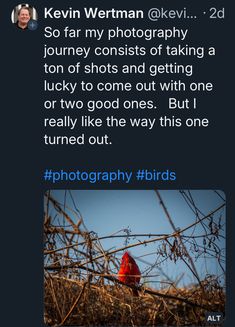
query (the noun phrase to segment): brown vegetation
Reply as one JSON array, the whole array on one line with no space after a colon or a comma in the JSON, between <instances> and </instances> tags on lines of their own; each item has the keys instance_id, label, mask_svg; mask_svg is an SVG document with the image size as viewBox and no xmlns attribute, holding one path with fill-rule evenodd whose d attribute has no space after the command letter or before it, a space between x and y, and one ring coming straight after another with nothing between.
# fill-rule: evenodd
<instances>
[{"instance_id":1,"label":"brown vegetation","mask_svg":"<svg viewBox=\"0 0 235 327\"><path fill-rule=\"evenodd\" d=\"M134 297L127 287L118 285L112 286L103 285L99 282L95 283L72 280L66 278L48 275L45 279L45 323L52 326L59 325L94 326L148 326L167 325L171 326L175 325L179 326L196 325L200 326L205 325L205 312L224 312L225 294L219 286L204 292L197 286L186 289L172 289L161 290L164 297L148 294L144 289L140 292L138 297ZM188 304L183 301L170 298L172 296L178 297L190 301L195 305ZM201 308L200 305L205 307L206 309Z\"/></svg>"},{"instance_id":2,"label":"brown vegetation","mask_svg":"<svg viewBox=\"0 0 235 327\"><path fill-rule=\"evenodd\" d=\"M203 250L207 254L218 258L218 264L221 265L222 254L215 243L220 235L220 226L213 215L224 207L223 205L207 215L196 219L195 223L182 230L176 229L165 206L163 208L173 228L173 233L169 235L147 235L144 240L129 244L124 247L110 251L105 251L102 247L99 237L94 233L87 230L82 218L81 214L77 208L73 211L55 200L49 192L45 196L44 247L45 262L44 289L44 320L46 325L55 326L71 325L82 326L155 326L159 325L176 326L196 325L200 326L205 325L205 312L224 312L225 304L225 292L219 281L219 276L207 276L204 280L200 280L189 251L185 244L185 240L189 241L188 237L184 239L184 231L197 224L205 224L207 233L203 235L205 248L209 245L209 251ZM142 283L138 290L139 296L133 296L132 290L133 286L124 285L117 278L119 262L114 255L118 252L131 247L145 245L151 242L156 242L159 257L173 261L177 265L177 260L182 260L187 268L197 280L196 284L183 288L177 287L177 281L166 281L157 289L146 287L145 276L142 276ZM196 254L200 255L201 248L197 243L196 236L189 239L193 244ZM56 213L55 218L50 215L50 205ZM57 216L63 217L59 226ZM126 232L124 236L128 239L131 235Z\"/></svg>"}]
</instances>

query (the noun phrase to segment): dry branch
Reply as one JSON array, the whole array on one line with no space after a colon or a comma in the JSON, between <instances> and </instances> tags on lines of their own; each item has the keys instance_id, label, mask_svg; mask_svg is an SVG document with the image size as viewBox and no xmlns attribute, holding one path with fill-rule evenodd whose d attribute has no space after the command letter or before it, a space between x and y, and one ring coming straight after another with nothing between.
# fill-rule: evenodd
<instances>
[{"instance_id":1,"label":"dry branch","mask_svg":"<svg viewBox=\"0 0 235 327\"><path fill-rule=\"evenodd\" d=\"M208 227L204 234L196 235L195 231L198 224L209 224L213 219L213 215L224 207L224 203L209 213L201 218L197 218L192 224L177 230L170 216L170 221L175 232L168 234L132 234L127 230L127 234L113 234L100 237L94 232L89 232L83 222L82 216L76 214L79 223L74 224L74 218L67 212L74 212L66 204L66 196L62 205L51 196L49 191L46 196L45 207L44 238L45 247L44 251L45 259L45 320L48 325L113 325L150 325L155 326L161 324L181 325L186 324L198 324L203 325L203 316L206 311L223 311L225 294L223 289L213 277L201 281L194 270L189 254L189 248L194 247L199 254L205 252L204 237L210 246L204 254L218 260L222 270L223 253L214 240L221 236L215 228L215 224ZM142 271L143 285L138 287L126 285L116 278L120 262L115 257L116 253L135 247L149 244L157 241L155 263L146 263L150 267ZM179 259L183 260L192 273L198 277L198 284L186 289L177 287L177 281L173 281L164 273L162 263L168 260L176 261ZM102 239L125 237L129 242L131 238L145 237L145 239L125 246L110 250L103 249ZM150 271L157 268L161 271L161 276L165 276L168 281L156 281L165 286L168 282L168 287L158 290L143 286L149 281L144 279L156 276ZM133 298L131 289L139 291L140 297ZM55 218L49 216L51 205L55 210ZM184 235L185 231L190 231L189 235ZM62 218L60 223L58 216ZM88 280L89 276L93 277ZM202 287L198 287L200 283Z\"/></svg>"}]
</instances>

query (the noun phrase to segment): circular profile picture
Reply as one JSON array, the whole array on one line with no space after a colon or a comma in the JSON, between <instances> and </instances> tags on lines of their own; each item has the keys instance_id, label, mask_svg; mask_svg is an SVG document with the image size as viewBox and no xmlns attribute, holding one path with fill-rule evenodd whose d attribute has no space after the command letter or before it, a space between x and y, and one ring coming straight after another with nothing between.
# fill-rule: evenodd
<instances>
[{"instance_id":1,"label":"circular profile picture","mask_svg":"<svg viewBox=\"0 0 235 327\"><path fill-rule=\"evenodd\" d=\"M14 24L16 28L23 31L30 30L36 30L38 26L38 15L36 9L32 6L28 4L18 4L13 10L11 16L12 23Z\"/></svg>"}]
</instances>

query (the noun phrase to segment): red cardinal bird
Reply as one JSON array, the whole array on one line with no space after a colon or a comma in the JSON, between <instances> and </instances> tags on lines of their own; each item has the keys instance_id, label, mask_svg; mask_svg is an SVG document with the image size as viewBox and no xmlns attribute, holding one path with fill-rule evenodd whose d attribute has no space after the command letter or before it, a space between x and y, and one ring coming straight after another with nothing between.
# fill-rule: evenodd
<instances>
[{"instance_id":1,"label":"red cardinal bird","mask_svg":"<svg viewBox=\"0 0 235 327\"><path fill-rule=\"evenodd\" d=\"M120 267L118 274L118 279L122 282L128 285L133 286L138 286L141 277L141 273L138 266L135 261L128 252L125 252L123 256L122 255L122 259ZM133 290L133 295L138 296L138 292L137 290Z\"/></svg>"}]
</instances>

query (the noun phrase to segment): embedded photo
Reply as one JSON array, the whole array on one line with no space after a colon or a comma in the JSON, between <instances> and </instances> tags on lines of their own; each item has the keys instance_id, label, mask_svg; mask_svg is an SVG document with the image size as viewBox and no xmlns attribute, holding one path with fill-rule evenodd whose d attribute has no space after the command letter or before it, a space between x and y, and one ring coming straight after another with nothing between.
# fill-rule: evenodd
<instances>
[{"instance_id":1,"label":"embedded photo","mask_svg":"<svg viewBox=\"0 0 235 327\"><path fill-rule=\"evenodd\" d=\"M197 326L205 326L212 322L218 325L224 320L226 295L225 284L225 267L226 251L225 247L226 223L226 196L221 190L48 190L44 196L44 323L49 326ZM216 314L221 319L215 321Z\"/></svg>"}]
</instances>

